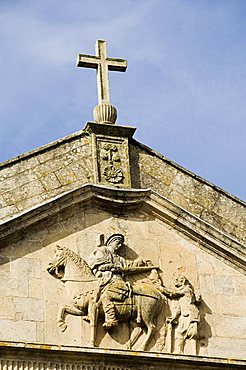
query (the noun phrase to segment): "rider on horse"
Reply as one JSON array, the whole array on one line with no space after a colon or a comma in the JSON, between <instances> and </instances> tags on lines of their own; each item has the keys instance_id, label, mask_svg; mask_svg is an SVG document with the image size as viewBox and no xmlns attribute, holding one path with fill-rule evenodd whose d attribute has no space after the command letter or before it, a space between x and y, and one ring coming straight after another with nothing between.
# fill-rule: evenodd
<instances>
[{"instance_id":1,"label":"rider on horse","mask_svg":"<svg viewBox=\"0 0 246 370\"><path fill-rule=\"evenodd\" d=\"M116 319L114 301L123 301L130 295L130 287L128 283L123 280L123 269L128 266L126 260L117 254L124 241L124 236L121 234L114 234L109 237L104 245L95 248L89 258L89 264L95 276L99 278L99 285L100 301L102 304L105 315L105 321L103 325L107 330L118 324L118 320Z\"/></svg>"}]
</instances>

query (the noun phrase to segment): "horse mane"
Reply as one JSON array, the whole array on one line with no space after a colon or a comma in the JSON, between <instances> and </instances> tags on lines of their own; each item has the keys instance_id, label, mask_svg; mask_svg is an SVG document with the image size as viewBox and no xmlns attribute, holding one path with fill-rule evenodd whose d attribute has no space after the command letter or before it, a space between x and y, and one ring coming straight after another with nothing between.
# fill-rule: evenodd
<instances>
[{"instance_id":1,"label":"horse mane","mask_svg":"<svg viewBox=\"0 0 246 370\"><path fill-rule=\"evenodd\" d=\"M95 279L95 277L92 272L91 269L85 260L82 258L76 253L70 249L66 247L63 247L64 252L65 256L70 258L75 264L78 267L82 270L83 275L87 275L85 276L91 278Z\"/></svg>"}]
</instances>

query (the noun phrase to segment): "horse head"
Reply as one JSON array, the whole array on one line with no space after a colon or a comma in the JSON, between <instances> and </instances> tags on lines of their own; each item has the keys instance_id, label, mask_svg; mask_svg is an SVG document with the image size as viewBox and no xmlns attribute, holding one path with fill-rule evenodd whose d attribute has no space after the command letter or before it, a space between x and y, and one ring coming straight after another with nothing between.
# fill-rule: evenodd
<instances>
[{"instance_id":1,"label":"horse head","mask_svg":"<svg viewBox=\"0 0 246 370\"><path fill-rule=\"evenodd\" d=\"M47 268L47 271L52 275L56 277L61 279L63 277L64 273L64 269L66 265L66 260L67 258L65 253L64 252L64 248L60 246L57 245L55 249L55 252L53 260L50 262Z\"/></svg>"},{"instance_id":2,"label":"horse head","mask_svg":"<svg viewBox=\"0 0 246 370\"><path fill-rule=\"evenodd\" d=\"M77 253L66 247L62 247L57 245L55 249L54 258L49 264L47 271L54 277L62 279L63 281L86 282L96 281L97 280L94 275L91 269L85 260L82 259Z\"/></svg>"}]
</instances>

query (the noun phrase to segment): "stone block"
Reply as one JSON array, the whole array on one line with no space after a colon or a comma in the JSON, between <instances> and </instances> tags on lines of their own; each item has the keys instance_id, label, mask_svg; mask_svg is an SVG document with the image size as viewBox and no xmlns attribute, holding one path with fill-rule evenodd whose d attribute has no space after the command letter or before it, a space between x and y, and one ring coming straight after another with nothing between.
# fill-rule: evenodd
<instances>
[{"instance_id":1,"label":"stone block","mask_svg":"<svg viewBox=\"0 0 246 370\"><path fill-rule=\"evenodd\" d=\"M15 313L16 315L15 309L15 305L12 297L0 297L0 318L3 319L15 319Z\"/></svg>"},{"instance_id":2,"label":"stone block","mask_svg":"<svg viewBox=\"0 0 246 370\"><path fill-rule=\"evenodd\" d=\"M214 275L212 274L200 274L199 279L199 283L201 292L205 292L206 295L211 295L209 296L215 295L214 290Z\"/></svg>"},{"instance_id":3,"label":"stone block","mask_svg":"<svg viewBox=\"0 0 246 370\"><path fill-rule=\"evenodd\" d=\"M15 189L16 183L16 178L14 175L13 177L7 178L4 180L2 178L1 183L0 190L1 194L8 191Z\"/></svg>"},{"instance_id":4,"label":"stone block","mask_svg":"<svg viewBox=\"0 0 246 370\"><path fill-rule=\"evenodd\" d=\"M37 340L40 343L45 343L45 326L44 322L36 322L36 326Z\"/></svg>"},{"instance_id":5,"label":"stone block","mask_svg":"<svg viewBox=\"0 0 246 370\"><path fill-rule=\"evenodd\" d=\"M15 278L7 276L2 276L0 280L0 296L7 297L27 297L28 295L28 279L20 274L17 279Z\"/></svg>"},{"instance_id":6,"label":"stone block","mask_svg":"<svg viewBox=\"0 0 246 370\"><path fill-rule=\"evenodd\" d=\"M220 315L213 313L214 324L214 328L216 336L217 337L231 338L245 339L246 337L246 318L244 317L240 317L232 315L233 316L225 315Z\"/></svg>"},{"instance_id":7,"label":"stone block","mask_svg":"<svg viewBox=\"0 0 246 370\"><path fill-rule=\"evenodd\" d=\"M213 337L210 339L210 343L209 356L224 357L231 359L232 358L245 358L244 354L246 346L246 341L244 337L244 339L228 338L221 338Z\"/></svg>"},{"instance_id":8,"label":"stone block","mask_svg":"<svg viewBox=\"0 0 246 370\"><path fill-rule=\"evenodd\" d=\"M235 285L236 295L241 296L245 296L246 288L246 280L241 274L237 274L239 275L234 277Z\"/></svg>"},{"instance_id":9,"label":"stone block","mask_svg":"<svg viewBox=\"0 0 246 370\"><path fill-rule=\"evenodd\" d=\"M8 276L10 273L10 258L5 256L0 256L0 276Z\"/></svg>"},{"instance_id":10,"label":"stone block","mask_svg":"<svg viewBox=\"0 0 246 370\"><path fill-rule=\"evenodd\" d=\"M45 190L43 186L39 180L37 180L29 183L25 185L18 187L14 190L3 193L3 197L7 205L10 205L15 204L24 200L28 198L35 197L40 194L45 192Z\"/></svg>"},{"instance_id":11,"label":"stone block","mask_svg":"<svg viewBox=\"0 0 246 370\"><path fill-rule=\"evenodd\" d=\"M1 207L0 214L0 219L2 219L2 220L6 218L7 219L12 216L18 212L18 207L17 209L16 205L9 205L11 206L6 206L2 208Z\"/></svg>"},{"instance_id":12,"label":"stone block","mask_svg":"<svg viewBox=\"0 0 246 370\"><path fill-rule=\"evenodd\" d=\"M36 155L34 155L30 157L15 164L15 165L17 168L18 173L20 173L27 170L37 167L39 165L38 156Z\"/></svg>"},{"instance_id":13,"label":"stone block","mask_svg":"<svg viewBox=\"0 0 246 370\"><path fill-rule=\"evenodd\" d=\"M15 342L19 341L24 342L35 342L36 340L36 324L35 322L27 321L15 321L0 319L0 333L1 341L11 341Z\"/></svg>"},{"instance_id":14,"label":"stone block","mask_svg":"<svg viewBox=\"0 0 246 370\"><path fill-rule=\"evenodd\" d=\"M35 277L35 260L30 259L26 258L20 258L22 259L17 259L11 262L11 277L16 279L17 281L21 275L22 279L23 278Z\"/></svg>"},{"instance_id":15,"label":"stone block","mask_svg":"<svg viewBox=\"0 0 246 370\"><path fill-rule=\"evenodd\" d=\"M16 205L19 211L22 211L27 209L30 208L34 207L34 206L44 202L45 198L46 198L44 193L39 195L27 198L23 200L16 202Z\"/></svg>"},{"instance_id":16,"label":"stone block","mask_svg":"<svg viewBox=\"0 0 246 370\"><path fill-rule=\"evenodd\" d=\"M235 294L235 281L233 277L225 275L223 276L214 276L214 284L215 294L220 294L232 296L230 295Z\"/></svg>"},{"instance_id":17,"label":"stone block","mask_svg":"<svg viewBox=\"0 0 246 370\"><path fill-rule=\"evenodd\" d=\"M93 182L92 181L93 175L93 171L90 159L84 159L83 162L72 162L69 166L70 169L73 173L77 180L83 181L83 183Z\"/></svg>"},{"instance_id":18,"label":"stone block","mask_svg":"<svg viewBox=\"0 0 246 370\"><path fill-rule=\"evenodd\" d=\"M47 191L49 191L61 187L61 184L58 179L56 175L52 172L48 173L42 173L38 174L39 179Z\"/></svg>"},{"instance_id":19,"label":"stone block","mask_svg":"<svg viewBox=\"0 0 246 370\"><path fill-rule=\"evenodd\" d=\"M21 173L16 176L15 177L15 187L20 187L30 183L38 180L36 174L35 174L30 170L28 170Z\"/></svg>"},{"instance_id":20,"label":"stone block","mask_svg":"<svg viewBox=\"0 0 246 370\"><path fill-rule=\"evenodd\" d=\"M21 298L14 298L14 301L16 313L18 313L22 319L22 320L31 321L44 321L44 317L43 300L32 298L25 298L19 297Z\"/></svg>"},{"instance_id":21,"label":"stone block","mask_svg":"<svg viewBox=\"0 0 246 370\"><path fill-rule=\"evenodd\" d=\"M245 294L241 296L234 296L236 295L231 296L227 295L218 295L219 306L219 310L218 310L222 315L239 316L245 317L245 329L246 327L246 311Z\"/></svg>"},{"instance_id":22,"label":"stone block","mask_svg":"<svg viewBox=\"0 0 246 370\"><path fill-rule=\"evenodd\" d=\"M11 165L4 167L0 168L0 176L1 186L3 186L4 180L5 180L18 174L18 167L15 165Z\"/></svg>"},{"instance_id":23,"label":"stone block","mask_svg":"<svg viewBox=\"0 0 246 370\"><path fill-rule=\"evenodd\" d=\"M29 281L29 297L37 299L43 299L43 286L42 281L43 280L39 279L30 278Z\"/></svg>"},{"instance_id":24,"label":"stone block","mask_svg":"<svg viewBox=\"0 0 246 370\"><path fill-rule=\"evenodd\" d=\"M63 167L55 172L55 173L61 184L62 185L66 185L73 184L76 180L76 178L74 174L70 169L69 167Z\"/></svg>"}]
</instances>

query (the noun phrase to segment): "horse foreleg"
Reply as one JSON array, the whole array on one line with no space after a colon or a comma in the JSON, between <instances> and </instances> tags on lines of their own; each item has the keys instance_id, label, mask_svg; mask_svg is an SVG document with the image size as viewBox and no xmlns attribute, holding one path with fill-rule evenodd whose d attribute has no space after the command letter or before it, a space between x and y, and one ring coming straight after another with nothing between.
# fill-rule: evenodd
<instances>
[{"instance_id":1,"label":"horse foreleg","mask_svg":"<svg viewBox=\"0 0 246 370\"><path fill-rule=\"evenodd\" d=\"M130 338L126 344L126 348L129 350L131 349L134 344L135 344L141 335L143 331L143 328L139 326L135 326L135 323L131 322L133 329L131 333Z\"/></svg>"},{"instance_id":2,"label":"horse foreleg","mask_svg":"<svg viewBox=\"0 0 246 370\"><path fill-rule=\"evenodd\" d=\"M90 337L89 346L94 347L96 346L95 342L97 325L98 313L98 306L96 302L93 301L89 303L88 312L88 316L90 324Z\"/></svg>"},{"instance_id":3,"label":"horse foreleg","mask_svg":"<svg viewBox=\"0 0 246 370\"><path fill-rule=\"evenodd\" d=\"M82 316L83 314L83 312L75 307L66 305L66 306L61 307L58 312L57 320L57 324L60 330L63 332L67 329L67 325L65 321L65 318L66 314L71 314L77 316Z\"/></svg>"}]
</instances>

